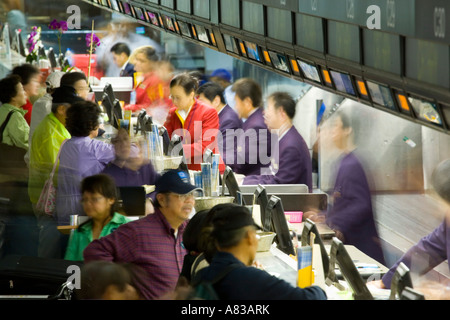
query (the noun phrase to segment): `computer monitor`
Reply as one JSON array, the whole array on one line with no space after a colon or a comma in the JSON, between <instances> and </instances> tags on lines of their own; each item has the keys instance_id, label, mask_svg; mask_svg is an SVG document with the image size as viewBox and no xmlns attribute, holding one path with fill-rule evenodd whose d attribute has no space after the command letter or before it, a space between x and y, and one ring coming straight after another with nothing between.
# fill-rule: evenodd
<instances>
[{"instance_id":1,"label":"computer monitor","mask_svg":"<svg viewBox=\"0 0 450 320\"><path fill-rule=\"evenodd\" d=\"M348 253L342 242L337 237L333 237L330 251L329 260L330 261L328 274L326 280L326 284L330 285L332 283L338 284L337 277L335 271L335 264L337 263L342 274L349 287L352 291L355 300L373 300L373 297L367 286Z\"/></svg>"},{"instance_id":2,"label":"computer monitor","mask_svg":"<svg viewBox=\"0 0 450 320\"><path fill-rule=\"evenodd\" d=\"M311 219L306 219L303 228L301 236L301 246L306 246L311 245L310 240L310 236L312 232L315 235L314 244L319 244L321 252L321 256L323 265L324 275L328 275L329 265L329 258L320 234L315 223Z\"/></svg>"},{"instance_id":3,"label":"computer monitor","mask_svg":"<svg viewBox=\"0 0 450 320\"><path fill-rule=\"evenodd\" d=\"M253 202L254 204L258 204L260 207L261 219L261 223L263 227L264 231L270 232L274 230L272 230L272 225L270 212L267 211L267 205L269 200L267 195L267 191L265 187L263 185L259 184L256 189L253 196Z\"/></svg>"},{"instance_id":4,"label":"computer monitor","mask_svg":"<svg viewBox=\"0 0 450 320\"><path fill-rule=\"evenodd\" d=\"M163 126L161 126L158 128L159 134L162 138L163 144L163 151L164 155L169 156L169 154L170 138L167 129Z\"/></svg>"},{"instance_id":5,"label":"computer monitor","mask_svg":"<svg viewBox=\"0 0 450 320\"><path fill-rule=\"evenodd\" d=\"M56 57L54 51L53 47L49 48L47 52L47 56L50 62L52 70L53 69L54 69L58 66L57 63Z\"/></svg>"},{"instance_id":6,"label":"computer monitor","mask_svg":"<svg viewBox=\"0 0 450 320\"><path fill-rule=\"evenodd\" d=\"M127 187L118 187L119 198L122 203L122 208L124 212L127 216L145 216L146 198L146 194L144 186L129 186Z\"/></svg>"},{"instance_id":7,"label":"computer monitor","mask_svg":"<svg viewBox=\"0 0 450 320\"><path fill-rule=\"evenodd\" d=\"M269 200L266 210L270 213L272 220L273 229L276 234L275 242L277 243L277 248L286 254L290 254L295 255L295 251L288 226L281 199L273 194Z\"/></svg>"},{"instance_id":8,"label":"computer monitor","mask_svg":"<svg viewBox=\"0 0 450 320\"><path fill-rule=\"evenodd\" d=\"M104 93L102 101L102 105L105 109L108 116L111 124L118 130L120 126L120 119L123 119L123 115L121 106L119 100L115 98L114 92L111 84L106 84L104 88Z\"/></svg>"},{"instance_id":9,"label":"computer monitor","mask_svg":"<svg viewBox=\"0 0 450 320\"><path fill-rule=\"evenodd\" d=\"M234 197L234 202L238 204L238 196L237 192L241 192L241 191L236 179L232 170L229 166L227 166L223 174L222 183L222 196L224 196L225 187L227 188L230 195L230 196ZM241 205L247 205L242 197L242 201Z\"/></svg>"},{"instance_id":10,"label":"computer monitor","mask_svg":"<svg viewBox=\"0 0 450 320\"><path fill-rule=\"evenodd\" d=\"M413 286L409 268L402 262L400 262L400 263L396 269L393 276L391 280L391 289L390 300L393 300L400 299L402 294L403 290L407 287L413 288Z\"/></svg>"}]
</instances>

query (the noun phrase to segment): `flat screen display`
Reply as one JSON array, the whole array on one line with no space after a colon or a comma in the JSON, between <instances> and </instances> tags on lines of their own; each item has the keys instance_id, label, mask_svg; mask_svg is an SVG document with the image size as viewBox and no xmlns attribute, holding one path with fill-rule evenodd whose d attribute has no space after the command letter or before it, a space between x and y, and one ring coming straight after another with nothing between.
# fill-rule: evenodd
<instances>
[{"instance_id":1,"label":"flat screen display","mask_svg":"<svg viewBox=\"0 0 450 320\"><path fill-rule=\"evenodd\" d=\"M239 50L234 37L229 35L223 34L224 43L227 51L230 52L237 54L239 54Z\"/></svg>"},{"instance_id":2,"label":"flat screen display","mask_svg":"<svg viewBox=\"0 0 450 320\"><path fill-rule=\"evenodd\" d=\"M287 73L290 73L290 71L287 58L282 54L276 52L270 51L269 50L269 54L271 58L273 64L276 69Z\"/></svg>"},{"instance_id":3,"label":"flat screen display","mask_svg":"<svg viewBox=\"0 0 450 320\"><path fill-rule=\"evenodd\" d=\"M159 20L157 14L149 11L147 11L148 16L151 23L156 26L160 27Z\"/></svg>"},{"instance_id":4,"label":"flat screen display","mask_svg":"<svg viewBox=\"0 0 450 320\"><path fill-rule=\"evenodd\" d=\"M397 110L393 99L392 94L389 88L383 85L378 84L373 82L367 81L367 85L373 102L379 105L383 106L387 108L395 111Z\"/></svg>"},{"instance_id":5,"label":"flat screen display","mask_svg":"<svg viewBox=\"0 0 450 320\"><path fill-rule=\"evenodd\" d=\"M260 62L262 62L261 55L259 51L258 46L254 43L248 41L244 41L248 57L253 60Z\"/></svg>"},{"instance_id":6,"label":"flat screen display","mask_svg":"<svg viewBox=\"0 0 450 320\"><path fill-rule=\"evenodd\" d=\"M304 77L310 80L314 81L318 83L321 83L319 72L318 68L314 65L298 59L299 60L297 60L303 73Z\"/></svg>"},{"instance_id":7,"label":"flat screen display","mask_svg":"<svg viewBox=\"0 0 450 320\"><path fill-rule=\"evenodd\" d=\"M417 118L426 122L442 126L442 120L439 113L437 104L433 102L409 96L408 99L412 107Z\"/></svg>"},{"instance_id":8,"label":"flat screen display","mask_svg":"<svg viewBox=\"0 0 450 320\"><path fill-rule=\"evenodd\" d=\"M349 74L342 73L335 71L330 70L331 76L337 90L344 93L355 96L355 91Z\"/></svg>"},{"instance_id":9,"label":"flat screen display","mask_svg":"<svg viewBox=\"0 0 450 320\"><path fill-rule=\"evenodd\" d=\"M176 32L176 31L172 18L167 16L163 16L164 18L165 24L168 30L173 31L171 32Z\"/></svg>"},{"instance_id":10,"label":"flat screen display","mask_svg":"<svg viewBox=\"0 0 450 320\"><path fill-rule=\"evenodd\" d=\"M137 18L140 20L145 21L147 21L145 15L144 16L144 12L141 8L135 7L134 6L136 17Z\"/></svg>"},{"instance_id":11,"label":"flat screen display","mask_svg":"<svg viewBox=\"0 0 450 320\"><path fill-rule=\"evenodd\" d=\"M119 4L118 6L117 0L111 0L111 5L112 9L116 11L120 11Z\"/></svg>"},{"instance_id":12,"label":"flat screen display","mask_svg":"<svg viewBox=\"0 0 450 320\"><path fill-rule=\"evenodd\" d=\"M181 34L187 37L192 37L191 32L191 30L189 26L186 22L181 21L177 21L178 25L180 29Z\"/></svg>"},{"instance_id":13,"label":"flat screen display","mask_svg":"<svg viewBox=\"0 0 450 320\"><path fill-rule=\"evenodd\" d=\"M239 28L241 27L240 22L240 1L238 0L228 0L224 1L220 1L220 22L224 24L232 27Z\"/></svg>"},{"instance_id":14,"label":"flat screen display","mask_svg":"<svg viewBox=\"0 0 450 320\"><path fill-rule=\"evenodd\" d=\"M124 1L122 1L122 6L124 15L125 14L127 14L131 16L132 15L131 8L129 4L130 3L128 3Z\"/></svg>"},{"instance_id":15,"label":"flat screen display","mask_svg":"<svg viewBox=\"0 0 450 320\"><path fill-rule=\"evenodd\" d=\"M196 25L195 27L197 32L197 36L200 41L204 42L209 44L210 43L207 30L202 26Z\"/></svg>"}]
</instances>

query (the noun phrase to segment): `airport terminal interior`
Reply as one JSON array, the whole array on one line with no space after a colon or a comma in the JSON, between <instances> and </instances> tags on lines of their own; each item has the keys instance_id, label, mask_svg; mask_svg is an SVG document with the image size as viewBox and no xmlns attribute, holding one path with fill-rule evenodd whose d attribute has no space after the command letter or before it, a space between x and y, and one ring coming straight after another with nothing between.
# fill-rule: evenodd
<instances>
[{"instance_id":1,"label":"airport terminal interior","mask_svg":"<svg viewBox=\"0 0 450 320\"><path fill-rule=\"evenodd\" d=\"M110 50L118 42L126 43L131 50L148 45L153 46L161 60L170 63L174 75L185 72L198 74L199 83L208 82L215 71L225 69L232 83L247 77L256 81L262 90L262 109L267 109L268 97L275 92L287 92L296 102L293 125L304 139L312 160L312 189L303 188L301 183L262 186L269 199L281 199L285 219L274 223L276 237L256 255L268 272L296 286L300 286L299 247L306 245L313 247L314 259L321 259L311 264L316 278L308 283L323 287L329 299L400 299L401 293L393 298L390 291L372 289L371 294L366 294L366 283L379 280L408 250L440 226L449 214L449 206L436 193L432 185L433 170L450 156L450 4L443 1L357 0L65 0L52 2L45 0L0 0L0 79L7 77L13 68L24 63L31 63L40 69L42 79L55 71L82 71L87 76L91 97L104 111L103 136L96 138L108 142L125 122L129 135L149 137L163 125L166 114L155 114L149 129L138 112L126 112L124 106L133 103L134 84L132 78L122 78ZM352 247L346 248L358 270L369 269L362 277L363 289L352 283L354 274L347 271L342 253L331 275L325 273L330 252L320 255L323 246L342 252L330 226L312 222L316 241L300 237L310 225L304 214L312 208L328 211L339 192L335 187L336 174L342 155L332 142L333 120L337 112L343 112L353 124L354 141L370 187L374 220L384 258L382 264ZM27 188L19 188L14 196L7 189L7 178L2 178L0 242L0 299L18 299L25 297L44 299L56 295L62 284L60 271L49 259L38 257L38 233L34 213L18 209L29 201ZM214 197L234 196L233 202L249 207L255 220L264 218L264 205L254 206L259 184L243 185L236 172L237 184L221 175ZM448 299L450 271L445 257L423 276L414 272L414 265L407 270L411 288L402 298L418 299L425 297L412 286L423 280L442 285ZM54 278L56 284L40 287L36 278L32 289L21 284L27 271ZM72 220L69 226L58 226L60 233L70 234L76 227ZM350 283L351 295L344 295L338 281ZM167 168L167 161L152 163L160 174ZM30 48L31 32L38 33L39 41ZM53 22L66 22L67 29L60 31L62 27L52 27ZM57 299L71 299L68 287ZM22 261L23 272L10 266L17 261ZM70 261L61 261L60 269L65 273ZM192 185L197 185L194 170L189 170ZM16 291L6 286L14 279L18 285ZM122 113L115 113L117 99L121 102ZM293 219L298 212L303 212L303 220ZM41 80L41 94L45 94L45 81ZM278 207L273 203L272 216L276 216ZM20 217L11 217L12 211L20 213ZM355 189L354 200L361 190ZM150 148L154 139L144 145ZM155 159L148 151L145 157ZM129 216L145 216L140 212ZM282 238L288 228L288 238Z\"/></svg>"}]
</instances>

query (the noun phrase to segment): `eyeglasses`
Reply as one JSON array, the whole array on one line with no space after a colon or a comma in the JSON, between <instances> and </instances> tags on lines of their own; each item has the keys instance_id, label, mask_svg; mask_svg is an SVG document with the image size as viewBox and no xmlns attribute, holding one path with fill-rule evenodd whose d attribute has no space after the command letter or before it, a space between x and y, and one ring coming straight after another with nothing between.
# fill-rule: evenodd
<instances>
[{"instance_id":1,"label":"eyeglasses","mask_svg":"<svg viewBox=\"0 0 450 320\"><path fill-rule=\"evenodd\" d=\"M101 202L99 201L105 197L94 197L89 199L87 198L82 198L81 201L82 204L88 203L92 203L95 204L99 202Z\"/></svg>"},{"instance_id":2,"label":"eyeglasses","mask_svg":"<svg viewBox=\"0 0 450 320\"><path fill-rule=\"evenodd\" d=\"M182 194L170 193L172 194L178 198L179 200L186 201L188 199L194 198L195 197L194 192L191 192L186 194Z\"/></svg>"}]
</instances>

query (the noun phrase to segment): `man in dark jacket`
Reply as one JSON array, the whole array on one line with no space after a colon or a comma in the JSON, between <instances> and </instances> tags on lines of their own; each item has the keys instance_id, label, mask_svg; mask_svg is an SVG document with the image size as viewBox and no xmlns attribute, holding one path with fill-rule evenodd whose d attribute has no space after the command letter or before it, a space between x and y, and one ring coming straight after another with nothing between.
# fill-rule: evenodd
<instances>
[{"instance_id":1,"label":"man in dark jacket","mask_svg":"<svg viewBox=\"0 0 450 320\"><path fill-rule=\"evenodd\" d=\"M214 286L216 292L221 300L273 300L277 299L284 300L326 300L326 294L321 288L314 286L303 288L295 287L283 280L271 275L265 271L252 266L257 251L258 243L256 231L257 227L248 209L237 205L233 207L226 207L216 212L213 218L213 230L211 236L215 239L218 251L214 256L209 266L199 271L193 283L203 280L210 281L231 265L236 266L225 277Z\"/></svg>"}]
</instances>

